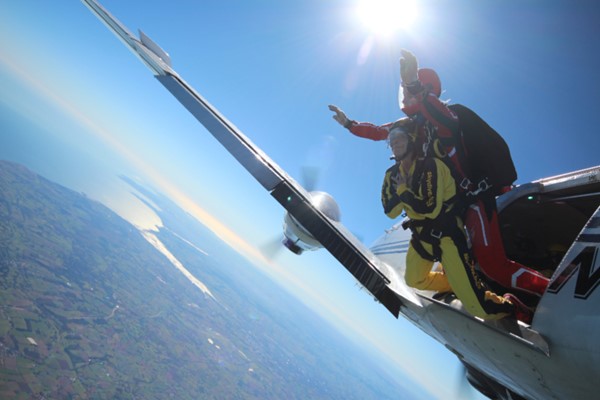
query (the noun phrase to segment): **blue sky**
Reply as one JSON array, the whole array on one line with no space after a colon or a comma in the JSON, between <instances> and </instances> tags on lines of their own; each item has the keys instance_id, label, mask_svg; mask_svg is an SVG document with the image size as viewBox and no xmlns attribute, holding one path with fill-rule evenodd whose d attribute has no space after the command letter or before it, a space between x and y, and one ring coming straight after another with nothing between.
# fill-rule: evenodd
<instances>
[{"instance_id":1,"label":"blue sky","mask_svg":"<svg viewBox=\"0 0 600 400\"><path fill-rule=\"evenodd\" d=\"M416 1L413 22L402 21L403 11L397 17L403 27L384 37L367 28L357 15L355 1L185 0L176 2L104 0L101 4L133 31L139 27L171 55L174 69L292 176L299 179L303 165L322 166L318 188L332 194L341 206L343 222L369 244L393 223L383 215L379 198L382 176L390 162L386 144L357 139L334 122L326 105L336 104L357 120L385 123L401 117L397 102L400 48L412 50L423 66L435 68L443 81L443 98L470 106L503 135L510 146L519 175L518 183L600 164L596 117L600 112L600 79L599 8L593 1ZM3 120L0 157L19 161L54 180L86 193L126 213L136 208L115 176L122 174L137 177L159 188L211 221L214 228L249 252L274 239L281 231L282 209L202 128L103 25L78 1L46 2L28 1L0 1L0 103L41 129L34 137ZM283 252L273 265L258 266L341 327L350 325L379 344L437 397L442 398L446 387L456 385L457 363L452 355L407 322L395 320L354 286L353 278L326 253L307 254L301 258Z\"/></svg>"}]
</instances>

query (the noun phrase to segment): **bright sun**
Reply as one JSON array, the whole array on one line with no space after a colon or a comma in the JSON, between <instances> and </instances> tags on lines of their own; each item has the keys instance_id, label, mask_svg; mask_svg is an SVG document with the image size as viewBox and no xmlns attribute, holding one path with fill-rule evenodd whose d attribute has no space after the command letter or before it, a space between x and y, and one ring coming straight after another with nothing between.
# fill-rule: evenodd
<instances>
[{"instance_id":1,"label":"bright sun","mask_svg":"<svg viewBox=\"0 0 600 400\"><path fill-rule=\"evenodd\" d=\"M356 8L356 12L359 19L369 31L378 36L385 37L390 36L396 31L410 29L417 17L417 9L415 0L360 0Z\"/></svg>"}]
</instances>

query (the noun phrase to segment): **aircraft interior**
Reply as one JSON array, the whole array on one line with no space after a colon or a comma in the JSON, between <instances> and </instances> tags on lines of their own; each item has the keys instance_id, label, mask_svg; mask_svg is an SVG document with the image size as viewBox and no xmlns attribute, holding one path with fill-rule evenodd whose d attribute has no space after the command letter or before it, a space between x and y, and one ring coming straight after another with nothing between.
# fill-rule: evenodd
<instances>
[{"instance_id":1,"label":"aircraft interior","mask_svg":"<svg viewBox=\"0 0 600 400\"><path fill-rule=\"evenodd\" d=\"M588 185L541 193L526 195L514 201L498 214L506 252L509 258L541 272L548 277L555 271L566 252L600 204L600 182L595 182Z\"/></svg>"}]
</instances>

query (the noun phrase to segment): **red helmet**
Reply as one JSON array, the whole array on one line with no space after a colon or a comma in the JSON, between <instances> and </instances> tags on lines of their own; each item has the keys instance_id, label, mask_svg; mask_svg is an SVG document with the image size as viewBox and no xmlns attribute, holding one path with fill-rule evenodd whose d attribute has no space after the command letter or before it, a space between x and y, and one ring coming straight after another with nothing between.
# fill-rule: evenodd
<instances>
[{"instance_id":1,"label":"red helmet","mask_svg":"<svg viewBox=\"0 0 600 400\"><path fill-rule=\"evenodd\" d=\"M439 98L441 94L441 82L437 73L432 69L426 68L422 68L418 70L418 78L421 83L429 92L434 94Z\"/></svg>"}]
</instances>

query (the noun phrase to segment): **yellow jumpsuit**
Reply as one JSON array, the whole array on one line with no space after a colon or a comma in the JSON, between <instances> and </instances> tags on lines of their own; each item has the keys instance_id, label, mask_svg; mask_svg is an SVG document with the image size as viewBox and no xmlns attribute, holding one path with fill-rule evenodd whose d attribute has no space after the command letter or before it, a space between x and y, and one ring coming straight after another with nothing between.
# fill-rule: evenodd
<instances>
[{"instance_id":1,"label":"yellow jumpsuit","mask_svg":"<svg viewBox=\"0 0 600 400\"><path fill-rule=\"evenodd\" d=\"M451 217L451 223L456 222L456 229L452 229L452 233L442 226L439 227L441 234L439 245L441 249L441 260L445 273L432 271L433 261L422 257L415 249L413 241L417 239L427 253L433 254L433 245L417 238L425 239L431 232L423 232L424 228L418 226L420 221L436 227L436 221L441 221L442 214L453 211L451 203L456 194L456 184L449 169L439 158L426 158L421 160L415 160L408 171L404 171L398 162L386 171L382 189L382 202L386 215L391 218L395 218L404 210L409 218L416 223L417 235L413 235L407 254L405 278L408 286L423 290L431 290L440 292L453 291L468 312L475 316L485 319L499 319L511 314L513 310L512 304L500 296L486 289L476 272L468 250L462 219L458 216ZM405 183L395 184L397 174L401 174Z\"/></svg>"}]
</instances>

